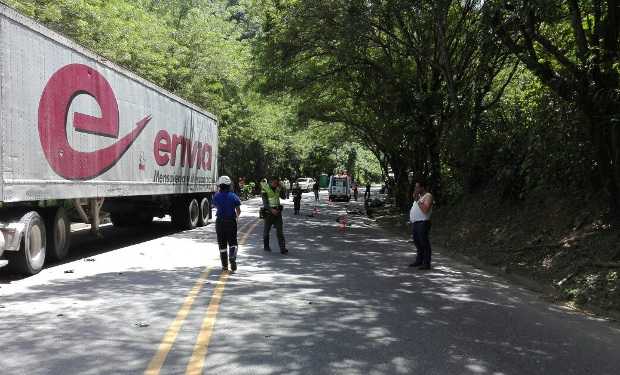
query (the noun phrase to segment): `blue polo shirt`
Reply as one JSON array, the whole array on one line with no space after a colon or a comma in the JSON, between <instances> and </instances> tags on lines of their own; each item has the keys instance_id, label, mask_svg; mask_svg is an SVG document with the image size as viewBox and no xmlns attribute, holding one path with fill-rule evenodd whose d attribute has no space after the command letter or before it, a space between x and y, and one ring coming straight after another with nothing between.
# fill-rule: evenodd
<instances>
[{"instance_id":1,"label":"blue polo shirt","mask_svg":"<svg viewBox=\"0 0 620 375\"><path fill-rule=\"evenodd\" d=\"M237 195L233 192L227 191L229 192L220 192L216 193L213 199L213 204L217 209L216 214L218 218L227 219L232 219L236 218L236 212L235 208L240 206L241 204L240 200Z\"/></svg>"}]
</instances>

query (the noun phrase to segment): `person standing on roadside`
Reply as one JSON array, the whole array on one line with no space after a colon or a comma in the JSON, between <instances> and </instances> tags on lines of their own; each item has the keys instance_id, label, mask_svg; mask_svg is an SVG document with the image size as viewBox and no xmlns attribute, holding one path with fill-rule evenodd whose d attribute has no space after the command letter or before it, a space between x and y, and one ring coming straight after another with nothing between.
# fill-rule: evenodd
<instances>
[{"instance_id":1,"label":"person standing on roadside","mask_svg":"<svg viewBox=\"0 0 620 375\"><path fill-rule=\"evenodd\" d=\"M370 193L371 185L369 181L366 185L366 189L364 195L364 199L365 201L369 199L370 197Z\"/></svg>"},{"instance_id":2,"label":"person standing on roadside","mask_svg":"<svg viewBox=\"0 0 620 375\"><path fill-rule=\"evenodd\" d=\"M431 245L430 240L431 218L433 203L433 196L428 191L428 186L426 182L420 179L415 183L414 202L410 211L410 220L413 224L413 240L417 250L416 261L408 266L413 267L418 267L422 270L429 270L431 267Z\"/></svg>"},{"instance_id":3,"label":"person standing on roadside","mask_svg":"<svg viewBox=\"0 0 620 375\"><path fill-rule=\"evenodd\" d=\"M293 192L294 212L295 215L299 215L302 196L302 191L298 183L295 183L295 184L292 191Z\"/></svg>"},{"instance_id":4,"label":"person standing on roadside","mask_svg":"<svg viewBox=\"0 0 620 375\"><path fill-rule=\"evenodd\" d=\"M219 191L213 198L213 205L217 208L216 217L216 231L222 267L222 271L228 271L228 262L230 261L231 269L234 273L237 269L236 257L238 249L237 230L237 221L241 213L240 208L241 203L239 197L231 190L232 180L227 176L221 176L218 181Z\"/></svg>"},{"instance_id":5,"label":"person standing on roadside","mask_svg":"<svg viewBox=\"0 0 620 375\"><path fill-rule=\"evenodd\" d=\"M316 180L313 186L313 190L315 197L315 201L319 201L319 184Z\"/></svg>"},{"instance_id":6,"label":"person standing on roadside","mask_svg":"<svg viewBox=\"0 0 620 375\"><path fill-rule=\"evenodd\" d=\"M285 240L283 230L283 222L282 215L283 207L280 203L280 198L284 199L284 193L282 189L278 178L273 178L270 185L265 183L262 187L262 193L261 193L263 204L264 229L263 233L264 245L264 250L270 252L270 231L272 226L275 226L277 234L280 251L283 255L288 253L285 244Z\"/></svg>"}]
</instances>

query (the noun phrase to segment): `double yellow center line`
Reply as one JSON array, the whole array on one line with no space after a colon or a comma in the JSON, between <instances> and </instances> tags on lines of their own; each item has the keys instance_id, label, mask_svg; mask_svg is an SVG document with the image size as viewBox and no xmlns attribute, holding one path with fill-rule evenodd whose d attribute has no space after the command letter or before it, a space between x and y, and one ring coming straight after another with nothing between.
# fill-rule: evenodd
<instances>
[{"instance_id":1,"label":"double yellow center line","mask_svg":"<svg viewBox=\"0 0 620 375\"><path fill-rule=\"evenodd\" d=\"M190 360L186 370L186 375L195 375L202 374L209 344L211 338L226 282L229 276L229 272L223 272L218 280L209 305L202 323L201 329ZM190 312L195 300L204 286L211 270L207 268L200 276L191 290L188 294L175 319L166 332L159 346L158 350L150 362L144 373L146 375L159 375L167 357L175 342L179 332L189 313ZM250 235L258 224L257 221L245 225L238 231L243 232L248 226L249 228L242 236L241 240L239 241L240 245L244 245Z\"/></svg>"}]
</instances>

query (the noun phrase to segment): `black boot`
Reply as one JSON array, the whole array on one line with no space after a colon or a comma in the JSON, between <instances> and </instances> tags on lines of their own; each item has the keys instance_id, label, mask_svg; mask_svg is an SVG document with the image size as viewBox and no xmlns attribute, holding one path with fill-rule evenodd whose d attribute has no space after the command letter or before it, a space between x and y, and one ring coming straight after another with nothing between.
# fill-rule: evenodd
<instances>
[{"instance_id":1,"label":"black boot","mask_svg":"<svg viewBox=\"0 0 620 375\"><path fill-rule=\"evenodd\" d=\"M237 270L236 256L237 254L237 246L231 246L229 250L229 260L230 258L231 271L234 272Z\"/></svg>"},{"instance_id":2,"label":"black boot","mask_svg":"<svg viewBox=\"0 0 620 375\"><path fill-rule=\"evenodd\" d=\"M281 254L286 255L284 254L288 254L288 251L286 247L284 239L281 239L279 242L279 246Z\"/></svg>"},{"instance_id":3,"label":"black boot","mask_svg":"<svg viewBox=\"0 0 620 375\"><path fill-rule=\"evenodd\" d=\"M228 257L227 252L220 252L220 255L222 267L222 271L227 271L228 269Z\"/></svg>"},{"instance_id":4,"label":"black boot","mask_svg":"<svg viewBox=\"0 0 620 375\"><path fill-rule=\"evenodd\" d=\"M269 237L264 237L264 251L270 252L271 251Z\"/></svg>"}]
</instances>

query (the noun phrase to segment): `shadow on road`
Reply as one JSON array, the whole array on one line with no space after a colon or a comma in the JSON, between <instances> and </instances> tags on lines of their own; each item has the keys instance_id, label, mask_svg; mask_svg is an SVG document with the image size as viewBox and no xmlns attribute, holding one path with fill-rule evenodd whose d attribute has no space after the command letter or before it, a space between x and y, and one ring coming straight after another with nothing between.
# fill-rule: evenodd
<instances>
[{"instance_id":1,"label":"shadow on road","mask_svg":"<svg viewBox=\"0 0 620 375\"><path fill-rule=\"evenodd\" d=\"M84 229L72 232L70 252L68 257L61 261L52 261L46 260L45 268L53 267L100 254L116 250L125 247L168 236L178 232L178 229L173 226L170 221L155 221L151 225L126 228L116 228L111 225L102 226L100 230L102 238L95 237L88 229ZM11 273L8 268L0 268L0 285L28 277L27 276Z\"/></svg>"},{"instance_id":2,"label":"shadow on road","mask_svg":"<svg viewBox=\"0 0 620 375\"><path fill-rule=\"evenodd\" d=\"M527 292L469 266L459 265L439 254L434 255L434 269L428 272L414 271L406 266L413 258L412 245L403 240L393 238L364 218L352 219L344 234L333 218L343 214L348 206L320 204L321 213L316 217L285 215L285 228L290 256L262 252L262 225L258 226L239 255L240 272L229 277L206 363L208 373L228 373L232 364L238 373L273 374L615 374L620 365L620 334L607 323L566 311L537 300ZM147 334L130 324L109 326L117 340L111 343L96 340L102 325L111 324L105 317L114 316L118 322L146 317L168 324L201 268L174 269L104 274L72 280L58 281L40 288L32 287L28 293L3 299L2 304L16 306L34 301L47 301L48 309L33 315L32 325L41 328L20 338L21 348L12 347L6 336L11 329L11 322L20 320L9 311L0 312L6 329L2 341L9 344L12 353L23 353L23 362L36 361L46 349L63 347L57 352L64 362L87 363L88 367L78 371L56 368L49 373L100 374L110 365L109 347L122 347L124 355L114 359L127 364L128 374L151 356L161 338L161 331ZM199 242L213 241L213 235L200 230L171 234L163 224L159 233L150 232L116 237L111 244L85 242L80 255L87 256L128 244L167 235ZM74 324L65 324L53 313L69 306L76 300L91 301L94 309L86 316L68 316ZM188 354L169 357L166 366L185 369ZM129 308L135 295L148 302ZM80 344L92 341L85 350ZM257 219L245 218L244 224ZM249 207L247 213L257 209Z\"/></svg>"},{"instance_id":3,"label":"shadow on road","mask_svg":"<svg viewBox=\"0 0 620 375\"><path fill-rule=\"evenodd\" d=\"M562 309L537 300L533 295L472 267L459 265L439 254L434 254L434 269L429 272L413 270L407 267L414 257L412 245L373 226L372 222L362 217L349 217L350 225L343 234L335 219L356 205L321 203L318 217L286 215L285 227L290 255L284 258L277 252L272 232L273 254L261 251L262 225L253 234L254 246L245 248L240 259L241 271L229 280L221 313L227 317L225 331L209 349L208 371L222 374L233 362L241 369L253 369L254 373L285 374L549 374L614 374L620 364L620 334L605 322ZM201 242L206 239L198 232L185 232L181 236Z\"/></svg>"}]
</instances>

